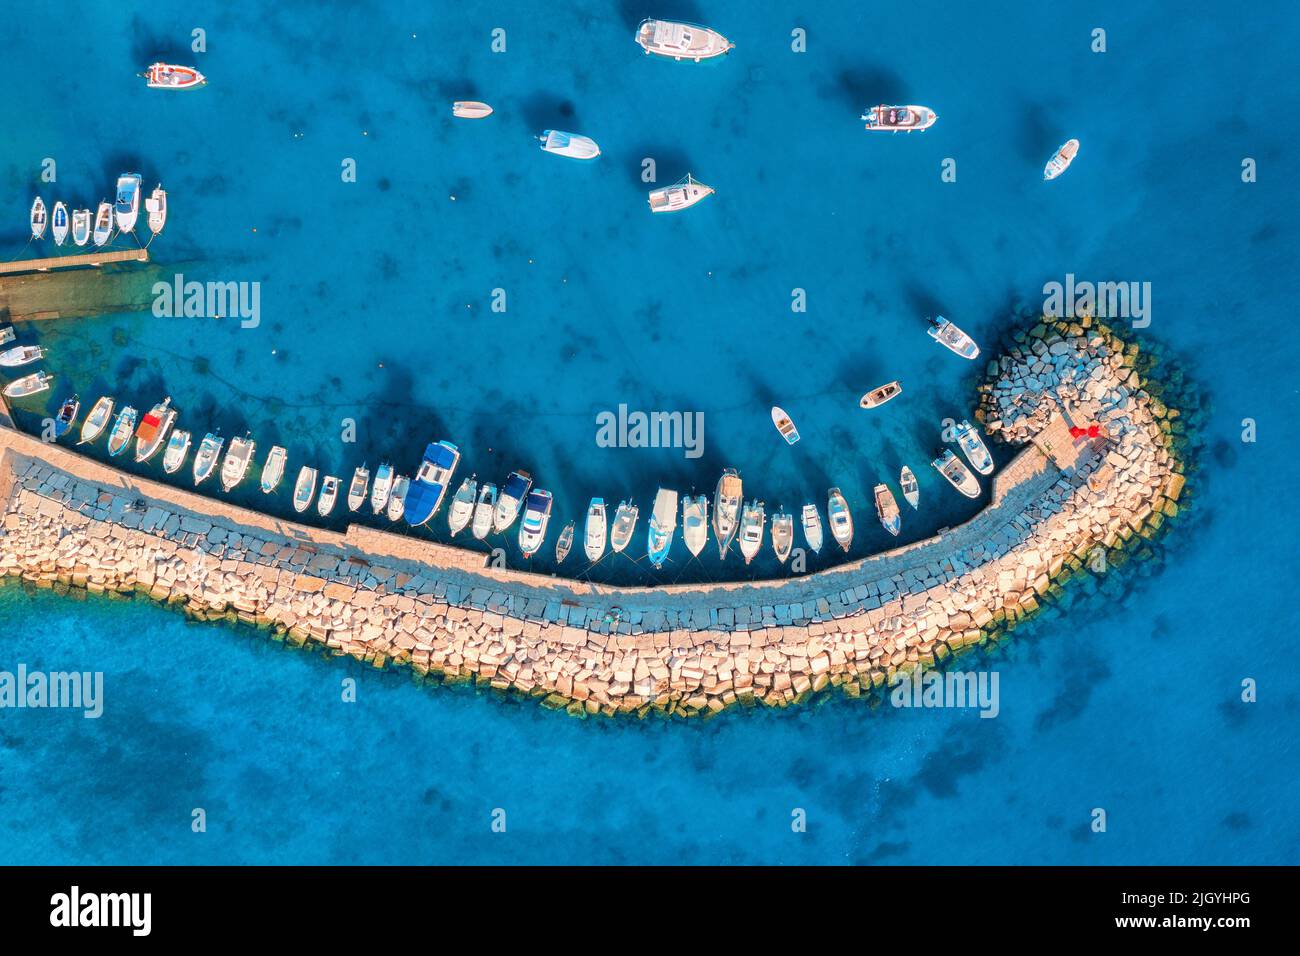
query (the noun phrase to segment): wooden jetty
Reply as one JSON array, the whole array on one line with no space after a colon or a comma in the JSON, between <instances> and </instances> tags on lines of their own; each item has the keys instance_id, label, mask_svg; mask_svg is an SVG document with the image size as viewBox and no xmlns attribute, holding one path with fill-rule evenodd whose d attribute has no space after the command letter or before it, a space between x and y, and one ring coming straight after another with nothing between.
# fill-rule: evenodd
<instances>
[{"instance_id":1,"label":"wooden jetty","mask_svg":"<svg viewBox=\"0 0 1300 956\"><path fill-rule=\"evenodd\" d=\"M0 262L0 275L6 275L30 272L44 272L82 267L97 267L108 263L125 262L149 262L149 256L146 248L99 251L90 253L6 262Z\"/></svg>"}]
</instances>

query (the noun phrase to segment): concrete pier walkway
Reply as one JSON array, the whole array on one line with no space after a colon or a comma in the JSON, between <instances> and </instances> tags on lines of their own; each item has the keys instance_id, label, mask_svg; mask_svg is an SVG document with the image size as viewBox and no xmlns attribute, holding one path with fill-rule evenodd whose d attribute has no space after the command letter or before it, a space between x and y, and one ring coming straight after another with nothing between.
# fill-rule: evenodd
<instances>
[{"instance_id":1,"label":"concrete pier walkway","mask_svg":"<svg viewBox=\"0 0 1300 956\"><path fill-rule=\"evenodd\" d=\"M0 262L0 275L8 275L31 272L44 272L65 269L96 267L111 263L124 262L149 262L149 255L146 248L122 250L99 250L88 253L4 262Z\"/></svg>"}]
</instances>

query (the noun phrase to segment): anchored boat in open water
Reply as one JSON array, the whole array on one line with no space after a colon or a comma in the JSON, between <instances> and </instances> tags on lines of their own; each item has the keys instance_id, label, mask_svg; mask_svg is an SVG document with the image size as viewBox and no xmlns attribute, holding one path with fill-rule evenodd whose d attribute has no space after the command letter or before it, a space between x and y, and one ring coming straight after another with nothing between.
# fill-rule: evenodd
<instances>
[{"instance_id":1,"label":"anchored boat in open water","mask_svg":"<svg viewBox=\"0 0 1300 956\"><path fill-rule=\"evenodd\" d=\"M647 19L639 23L635 37L636 41L647 53L672 58L678 61L685 59L697 62L729 53L735 46L718 32L707 27L682 21Z\"/></svg>"},{"instance_id":2,"label":"anchored boat in open water","mask_svg":"<svg viewBox=\"0 0 1300 956\"><path fill-rule=\"evenodd\" d=\"M1046 165L1044 172L1044 180L1049 181L1059 177L1069 166L1077 155L1079 148L1079 139L1070 139L1060 147Z\"/></svg>"},{"instance_id":3,"label":"anchored boat in open water","mask_svg":"<svg viewBox=\"0 0 1300 956\"><path fill-rule=\"evenodd\" d=\"M151 65L143 76L147 79L147 88L158 89L178 90L195 88L206 84L206 78L196 69L186 66L159 62Z\"/></svg>"},{"instance_id":4,"label":"anchored boat in open water","mask_svg":"<svg viewBox=\"0 0 1300 956\"><path fill-rule=\"evenodd\" d=\"M458 118L477 119L484 118L492 114L493 108L484 102L476 101L454 101L453 106L453 116Z\"/></svg>"},{"instance_id":5,"label":"anchored boat in open water","mask_svg":"<svg viewBox=\"0 0 1300 956\"><path fill-rule=\"evenodd\" d=\"M909 132L926 130L938 120L938 114L927 107L913 105L895 106L883 105L868 108L860 117L865 123L865 129L872 131Z\"/></svg>"},{"instance_id":6,"label":"anchored boat in open water","mask_svg":"<svg viewBox=\"0 0 1300 956\"><path fill-rule=\"evenodd\" d=\"M897 381L893 381L870 391L862 396L860 400L860 407L867 409L878 407L901 394L901 384Z\"/></svg>"},{"instance_id":7,"label":"anchored boat in open water","mask_svg":"<svg viewBox=\"0 0 1300 956\"><path fill-rule=\"evenodd\" d=\"M926 332L939 343L961 357L970 360L977 358L979 354L979 348L971 338L966 333L942 316L936 316L930 320L930 325Z\"/></svg>"},{"instance_id":8,"label":"anchored boat in open water","mask_svg":"<svg viewBox=\"0 0 1300 956\"><path fill-rule=\"evenodd\" d=\"M671 186L651 191L647 197L651 213L666 213L680 211L696 204L714 193L714 189L697 181L688 173L684 179Z\"/></svg>"},{"instance_id":9,"label":"anchored boat in open water","mask_svg":"<svg viewBox=\"0 0 1300 956\"><path fill-rule=\"evenodd\" d=\"M541 149L546 152L578 160L593 160L599 156L601 151L597 143L588 137L578 134L552 130L546 130L538 137L541 142Z\"/></svg>"},{"instance_id":10,"label":"anchored boat in open water","mask_svg":"<svg viewBox=\"0 0 1300 956\"><path fill-rule=\"evenodd\" d=\"M790 445L797 443L801 438L794 424L786 412L778 406L773 406L770 413L773 424L786 442Z\"/></svg>"}]
</instances>

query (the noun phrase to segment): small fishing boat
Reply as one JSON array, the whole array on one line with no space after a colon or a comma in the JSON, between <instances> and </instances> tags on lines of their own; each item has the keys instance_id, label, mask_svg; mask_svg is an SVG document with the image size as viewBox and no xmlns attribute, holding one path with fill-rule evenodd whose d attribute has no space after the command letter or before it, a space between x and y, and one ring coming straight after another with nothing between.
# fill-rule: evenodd
<instances>
[{"instance_id":1,"label":"small fishing boat","mask_svg":"<svg viewBox=\"0 0 1300 956\"><path fill-rule=\"evenodd\" d=\"M778 431L790 446L800 441L800 437L795 426L790 418L784 410L777 406L773 406L771 410L771 419Z\"/></svg>"},{"instance_id":2,"label":"small fishing boat","mask_svg":"<svg viewBox=\"0 0 1300 956\"><path fill-rule=\"evenodd\" d=\"M166 473L174 473L180 469L186 459L191 443L191 433L183 430L174 430L169 440L163 456L163 468Z\"/></svg>"},{"instance_id":3,"label":"small fishing boat","mask_svg":"<svg viewBox=\"0 0 1300 956\"><path fill-rule=\"evenodd\" d=\"M275 445L271 448L261 471L260 480L261 491L268 494L274 492L283 478L287 460L287 450L282 446Z\"/></svg>"},{"instance_id":4,"label":"small fishing boat","mask_svg":"<svg viewBox=\"0 0 1300 956\"><path fill-rule=\"evenodd\" d=\"M606 508L602 497L592 498L587 510L584 534L584 550L589 562L595 563L602 557L606 548L607 528Z\"/></svg>"},{"instance_id":5,"label":"small fishing boat","mask_svg":"<svg viewBox=\"0 0 1300 956\"><path fill-rule=\"evenodd\" d=\"M143 177L138 173L123 173L118 177L115 210L118 229L124 233L134 232L140 206Z\"/></svg>"},{"instance_id":6,"label":"small fishing boat","mask_svg":"<svg viewBox=\"0 0 1300 956\"><path fill-rule=\"evenodd\" d=\"M692 23L650 19L646 19L638 25L635 39L648 55L652 53L679 61L686 59L695 62L727 54L735 45L713 29Z\"/></svg>"},{"instance_id":7,"label":"small fishing boat","mask_svg":"<svg viewBox=\"0 0 1300 956\"><path fill-rule=\"evenodd\" d=\"M610 544L613 551L617 553L623 551L630 542L638 519L639 511L638 507L628 501L622 501L616 510L614 522L610 534Z\"/></svg>"},{"instance_id":8,"label":"small fishing boat","mask_svg":"<svg viewBox=\"0 0 1300 956\"><path fill-rule=\"evenodd\" d=\"M899 106L879 105L868 109L860 118L866 123L865 128L870 131L912 132L926 130L937 121L939 115L927 107L911 105Z\"/></svg>"},{"instance_id":9,"label":"small fishing boat","mask_svg":"<svg viewBox=\"0 0 1300 956\"><path fill-rule=\"evenodd\" d=\"M484 483L479 490L472 520L471 530L474 538L478 540L484 540L493 528L493 518L497 504L497 487L491 483Z\"/></svg>"},{"instance_id":10,"label":"small fishing boat","mask_svg":"<svg viewBox=\"0 0 1300 956\"><path fill-rule=\"evenodd\" d=\"M478 101L454 101L453 106L453 116L458 118L475 119L484 118L492 114L493 108L488 104Z\"/></svg>"},{"instance_id":11,"label":"small fishing boat","mask_svg":"<svg viewBox=\"0 0 1300 956\"><path fill-rule=\"evenodd\" d=\"M774 552L778 560L782 565L787 560L792 549L794 537L793 516L783 510L779 510L773 517L771 532Z\"/></svg>"},{"instance_id":12,"label":"small fishing boat","mask_svg":"<svg viewBox=\"0 0 1300 956\"><path fill-rule=\"evenodd\" d=\"M97 247L101 247L107 243L113 234L113 205L103 200L97 208L92 235L93 244Z\"/></svg>"},{"instance_id":13,"label":"small fishing boat","mask_svg":"<svg viewBox=\"0 0 1300 956\"><path fill-rule=\"evenodd\" d=\"M221 473L221 483L224 491L229 492L243 481L250 466L255 453L255 443L249 436L232 439L222 464Z\"/></svg>"},{"instance_id":14,"label":"small fishing boat","mask_svg":"<svg viewBox=\"0 0 1300 956\"><path fill-rule=\"evenodd\" d=\"M967 420L963 420L957 427L956 437L958 445L977 472L984 475L992 473L994 466L990 452L979 434L978 430Z\"/></svg>"},{"instance_id":15,"label":"small fishing boat","mask_svg":"<svg viewBox=\"0 0 1300 956\"><path fill-rule=\"evenodd\" d=\"M16 334L12 326L4 326L0 328L0 345L7 344L15 340Z\"/></svg>"},{"instance_id":16,"label":"small fishing boat","mask_svg":"<svg viewBox=\"0 0 1300 956\"><path fill-rule=\"evenodd\" d=\"M930 319L930 325L926 332L939 343L961 357L972 360L978 357L979 353L978 347L968 335L948 320L940 315Z\"/></svg>"},{"instance_id":17,"label":"small fishing boat","mask_svg":"<svg viewBox=\"0 0 1300 956\"><path fill-rule=\"evenodd\" d=\"M38 196L34 199L30 212L30 223L33 240L39 240L43 237L47 227L47 212L45 204L42 198Z\"/></svg>"},{"instance_id":18,"label":"small fishing boat","mask_svg":"<svg viewBox=\"0 0 1300 956\"><path fill-rule=\"evenodd\" d=\"M755 500L744 506L741 516L739 534L739 548L747 566L757 554L761 546L765 523L764 502Z\"/></svg>"},{"instance_id":19,"label":"small fishing boat","mask_svg":"<svg viewBox=\"0 0 1300 956\"><path fill-rule=\"evenodd\" d=\"M708 500L705 495L693 498L689 496L683 499L682 520L683 540L689 552L697 558L707 542L708 532Z\"/></svg>"},{"instance_id":20,"label":"small fishing boat","mask_svg":"<svg viewBox=\"0 0 1300 956\"><path fill-rule=\"evenodd\" d=\"M903 495L906 501L916 510L919 505L919 487L916 477L909 467L903 466L900 471L900 483Z\"/></svg>"},{"instance_id":21,"label":"small fishing boat","mask_svg":"<svg viewBox=\"0 0 1300 956\"><path fill-rule=\"evenodd\" d=\"M0 366L7 367L20 367L43 358L45 354L44 348L40 346L24 345L11 348L0 353Z\"/></svg>"},{"instance_id":22,"label":"small fishing boat","mask_svg":"<svg viewBox=\"0 0 1300 956\"><path fill-rule=\"evenodd\" d=\"M527 496L519 529L519 545L524 557L529 558L539 550L545 538L553 501L551 492L541 489L532 489Z\"/></svg>"},{"instance_id":23,"label":"small fishing boat","mask_svg":"<svg viewBox=\"0 0 1300 956\"><path fill-rule=\"evenodd\" d=\"M405 476L397 476L394 480L389 496L386 508L386 517L393 522L401 520L404 515L405 507L405 500L410 484L409 479Z\"/></svg>"},{"instance_id":24,"label":"small fishing boat","mask_svg":"<svg viewBox=\"0 0 1300 956\"><path fill-rule=\"evenodd\" d=\"M937 469L950 484L965 496L971 498L977 498L980 493L980 487L976 478L954 453L949 449L945 448L940 456L932 461L932 466Z\"/></svg>"},{"instance_id":25,"label":"small fishing boat","mask_svg":"<svg viewBox=\"0 0 1300 956\"><path fill-rule=\"evenodd\" d=\"M876 510L882 525L891 535L897 536L901 529L901 516L895 498L887 485L881 483L874 486L873 492Z\"/></svg>"},{"instance_id":26,"label":"small fishing boat","mask_svg":"<svg viewBox=\"0 0 1300 956\"><path fill-rule=\"evenodd\" d=\"M475 508L477 489L476 477L472 476L464 479L452 499L449 511L449 529L453 538L471 522Z\"/></svg>"},{"instance_id":27,"label":"small fishing boat","mask_svg":"<svg viewBox=\"0 0 1300 956\"><path fill-rule=\"evenodd\" d=\"M54 421L54 433L56 438L60 437L70 431L74 423L80 407L78 397L75 395L65 400L61 407Z\"/></svg>"},{"instance_id":28,"label":"small fishing boat","mask_svg":"<svg viewBox=\"0 0 1300 956\"><path fill-rule=\"evenodd\" d=\"M192 468L194 483L197 486L209 477L216 468L225 439L214 433L208 433L202 440L196 452Z\"/></svg>"},{"instance_id":29,"label":"small fishing boat","mask_svg":"<svg viewBox=\"0 0 1300 956\"><path fill-rule=\"evenodd\" d=\"M742 503L742 482L736 470L729 468L724 470L716 488L713 509L713 529L719 548L720 559L724 559L728 550L738 531L740 510Z\"/></svg>"},{"instance_id":30,"label":"small fishing boat","mask_svg":"<svg viewBox=\"0 0 1300 956\"><path fill-rule=\"evenodd\" d=\"M148 67L146 73L141 74L147 81L147 87L153 89L181 90L194 88L206 84L206 79L197 69L186 66L157 62Z\"/></svg>"},{"instance_id":31,"label":"small fishing boat","mask_svg":"<svg viewBox=\"0 0 1300 956\"><path fill-rule=\"evenodd\" d=\"M12 398L21 398L47 391L54 376L43 371L39 371L17 379L5 386L4 391L5 396Z\"/></svg>"},{"instance_id":32,"label":"small fishing boat","mask_svg":"<svg viewBox=\"0 0 1300 956\"><path fill-rule=\"evenodd\" d=\"M110 456L119 456L126 448L134 432L138 416L137 410L133 407L128 405L121 409L110 432L107 446Z\"/></svg>"},{"instance_id":33,"label":"small fishing boat","mask_svg":"<svg viewBox=\"0 0 1300 956\"><path fill-rule=\"evenodd\" d=\"M327 475L322 478L320 493L317 502L317 512L322 517L326 517L331 513L336 502L340 485L340 481L338 477L331 475Z\"/></svg>"},{"instance_id":34,"label":"small fishing boat","mask_svg":"<svg viewBox=\"0 0 1300 956\"><path fill-rule=\"evenodd\" d=\"M562 563L566 559L572 547L575 530L575 522L569 521L563 528L557 541L556 552L556 563Z\"/></svg>"},{"instance_id":35,"label":"small fishing boat","mask_svg":"<svg viewBox=\"0 0 1300 956\"><path fill-rule=\"evenodd\" d=\"M83 444L94 441L104 430L111 418L114 402L110 396L104 396L97 400L83 423L79 440L76 444Z\"/></svg>"},{"instance_id":36,"label":"small fishing boat","mask_svg":"<svg viewBox=\"0 0 1300 956\"><path fill-rule=\"evenodd\" d=\"M651 213L666 213L680 211L696 204L714 193L714 189L697 181L688 173L685 178L671 186L651 191L647 196Z\"/></svg>"},{"instance_id":37,"label":"small fishing boat","mask_svg":"<svg viewBox=\"0 0 1300 956\"><path fill-rule=\"evenodd\" d=\"M165 226L167 218L167 192L159 184L145 200L145 208L147 215L147 223L151 234L156 236L162 232Z\"/></svg>"},{"instance_id":38,"label":"small fishing boat","mask_svg":"<svg viewBox=\"0 0 1300 956\"><path fill-rule=\"evenodd\" d=\"M383 513L392 490L394 478L394 471L392 465L388 463L381 463L375 473L371 494L371 503L373 514L378 515Z\"/></svg>"},{"instance_id":39,"label":"small fishing boat","mask_svg":"<svg viewBox=\"0 0 1300 956\"><path fill-rule=\"evenodd\" d=\"M538 138L542 141L541 149L546 152L579 160L592 160L600 156L600 149L594 140L582 135L546 129Z\"/></svg>"},{"instance_id":40,"label":"small fishing boat","mask_svg":"<svg viewBox=\"0 0 1300 956\"><path fill-rule=\"evenodd\" d=\"M412 527L418 527L428 522L438 510L446 494L447 487L459 462L460 454L456 445L444 440L426 446L422 462L416 474L409 483L404 508L405 519Z\"/></svg>"},{"instance_id":41,"label":"small fishing boat","mask_svg":"<svg viewBox=\"0 0 1300 956\"><path fill-rule=\"evenodd\" d=\"M369 487L370 473L364 464L355 470L349 486L347 497L347 506L349 511L356 512L365 503Z\"/></svg>"},{"instance_id":42,"label":"small fishing boat","mask_svg":"<svg viewBox=\"0 0 1300 956\"><path fill-rule=\"evenodd\" d=\"M809 547L815 554L819 554L823 543L823 529L819 511L813 503L806 503L802 510L801 523L805 539Z\"/></svg>"},{"instance_id":43,"label":"small fishing boat","mask_svg":"<svg viewBox=\"0 0 1300 956\"><path fill-rule=\"evenodd\" d=\"M143 418L136 432L136 462L144 462L150 459L165 443L177 417L177 412L170 407L170 397L156 405Z\"/></svg>"},{"instance_id":44,"label":"small fishing boat","mask_svg":"<svg viewBox=\"0 0 1300 956\"><path fill-rule=\"evenodd\" d=\"M69 215L66 205L61 201L57 201L54 207L52 215L52 235L57 246L62 246L67 239L69 228Z\"/></svg>"},{"instance_id":45,"label":"small fishing boat","mask_svg":"<svg viewBox=\"0 0 1300 956\"><path fill-rule=\"evenodd\" d=\"M901 385L897 380L885 384L864 394L860 400L860 407L866 409L876 408L901 394Z\"/></svg>"},{"instance_id":46,"label":"small fishing boat","mask_svg":"<svg viewBox=\"0 0 1300 956\"><path fill-rule=\"evenodd\" d=\"M833 538L842 548L847 553L850 549L853 537L853 525L852 516L845 498L838 487L830 489L828 499L828 518Z\"/></svg>"},{"instance_id":47,"label":"small fishing boat","mask_svg":"<svg viewBox=\"0 0 1300 956\"><path fill-rule=\"evenodd\" d=\"M497 500L493 523L494 530L498 533L506 531L515 520L532 482L531 476L526 471L515 471L510 474Z\"/></svg>"},{"instance_id":48,"label":"small fishing boat","mask_svg":"<svg viewBox=\"0 0 1300 956\"><path fill-rule=\"evenodd\" d=\"M80 209L72 211L72 238L75 245L84 247L90 239L92 224L92 215L89 209Z\"/></svg>"},{"instance_id":49,"label":"small fishing boat","mask_svg":"<svg viewBox=\"0 0 1300 956\"><path fill-rule=\"evenodd\" d=\"M1045 166L1044 175L1044 181L1053 180L1063 173L1070 165L1076 156L1080 145L1078 139L1070 139L1059 147L1057 151Z\"/></svg>"},{"instance_id":50,"label":"small fishing boat","mask_svg":"<svg viewBox=\"0 0 1300 956\"><path fill-rule=\"evenodd\" d=\"M302 466L296 480L293 498L293 506L296 512L303 513L309 506L314 496L317 476L316 470L308 466Z\"/></svg>"},{"instance_id":51,"label":"small fishing boat","mask_svg":"<svg viewBox=\"0 0 1300 956\"><path fill-rule=\"evenodd\" d=\"M660 488L656 495L649 524L647 552L651 562L657 568L661 568L671 547L676 526L677 516L678 495L676 491Z\"/></svg>"}]
</instances>

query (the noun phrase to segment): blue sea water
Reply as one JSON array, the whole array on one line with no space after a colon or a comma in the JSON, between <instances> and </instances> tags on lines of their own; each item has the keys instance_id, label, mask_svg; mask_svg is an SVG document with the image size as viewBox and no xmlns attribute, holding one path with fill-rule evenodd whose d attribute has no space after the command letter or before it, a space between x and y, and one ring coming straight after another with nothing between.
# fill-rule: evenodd
<instances>
[{"instance_id":1,"label":"blue sea water","mask_svg":"<svg viewBox=\"0 0 1300 956\"><path fill-rule=\"evenodd\" d=\"M749 494L792 509L838 484L858 507L857 557L890 544L866 511L871 485L911 463L924 499L903 537L921 538L973 512L926 467L944 419L968 416L982 363L963 363L924 336L924 315L946 313L994 352L998 335L1064 277L1151 282L1151 322L1141 340L1177 362L1205 396L1191 506L1157 546L1158 556L1077 588L985 663L1000 672L1001 715L899 710L837 700L783 714L736 712L708 722L572 721L526 703L413 687L409 678L288 651L250 630L193 624L155 606L0 589L0 667L104 670L106 714L0 711L0 862L1295 862L1300 833L1294 802L1300 683L1294 664L1292 439L1298 347L1278 332L1298 250L1289 159L1300 109L1288 57L1300 15L1279 4L1229 11L1217 5L819 4L793 15L779 3L680 3L664 9L589 2L465 4L412 11L395 4L81 5L72 31L65 5L36 3L5 34L4 248L23 256L31 193L93 206L127 168L168 186L171 218L150 253L188 278L261 282L261 325L123 314L18 329L48 347L57 385L46 402L19 406L19 424L35 429L68 390L147 406L169 393L192 431L244 432L339 475L389 458L408 474L429 439L459 443L465 471L496 482L523 466L556 495L556 527L596 495L650 502L657 484L708 493L723 466L740 468ZM705 452L597 448L595 414L618 408L704 412ZM629 37L645 14L710 22L738 44L727 59L697 66L647 59ZM680 542L662 575L621 556L588 573L622 583L775 575L776 563L690 562ZM719 193L682 216L649 216L640 170L652 157L661 183L691 172ZM932 105L940 123L919 137L867 135L856 116L877 101ZM193 94L149 93L134 74L155 58L197 63L211 83ZM547 127L591 134L605 155L585 165L542 154L529 137ZM1060 181L1041 183L1042 163L1069 136L1081 139L1080 158ZM897 377L905 395L873 414L856 408L863 390ZM793 414L804 440L786 449L766 412L779 403ZM498 111L484 122L453 122L449 102L483 98ZM288 489L271 502L249 486L235 500L288 515ZM98 71L51 71L51 36L62 60L99 64ZM43 158L58 160L58 184L38 182ZM1242 679L1259 681L1258 703L1239 702ZM192 808L208 811L208 833L190 832ZM207 30L207 53L189 52L192 28ZM345 677L359 681L357 703L340 702ZM807 53L791 52L793 28L807 30ZM808 832L791 832L792 809L807 811ZM1088 829L1096 807L1107 810L1107 833ZM490 832L493 809L507 811L507 833ZM1095 27L1106 29L1107 52L1090 52ZM1257 161L1258 182L1241 181L1244 158ZM793 289L806 290L807 312L790 310ZM495 27L506 30L506 53L490 50ZM341 442L345 418L357 422L357 442ZM356 160L357 182L341 181L344 159ZM491 311L493 289L506 290L506 312Z\"/></svg>"}]
</instances>

